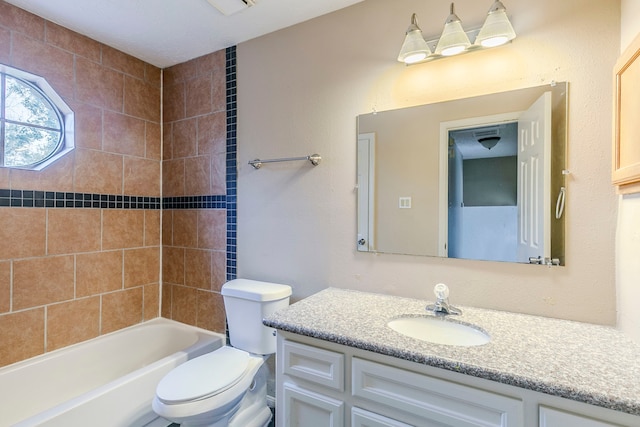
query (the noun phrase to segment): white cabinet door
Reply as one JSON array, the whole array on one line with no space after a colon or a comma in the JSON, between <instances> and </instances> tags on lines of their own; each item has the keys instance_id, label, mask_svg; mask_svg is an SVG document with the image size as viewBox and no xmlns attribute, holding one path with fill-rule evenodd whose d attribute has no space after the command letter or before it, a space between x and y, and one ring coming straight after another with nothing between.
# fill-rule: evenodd
<instances>
[{"instance_id":1,"label":"white cabinet door","mask_svg":"<svg viewBox=\"0 0 640 427\"><path fill-rule=\"evenodd\" d=\"M556 409L540 406L539 412L540 414L540 421L539 426L542 427L620 427L619 425L593 419L567 412L561 411Z\"/></svg>"},{"instance_id":2,"label":"white cabinet door","mask_svg":"<svg viewBox=\"0 0 640 427\"><path fill-rule=\"evenodd\" d=\"M283 387L284 395L284 407L278 410L284 410L284 414L278 414L278 418L285 421L278 425L285 427L344 427L344 402L301 388L294 384L285 383Z\"/></svg>"}]
</instances>

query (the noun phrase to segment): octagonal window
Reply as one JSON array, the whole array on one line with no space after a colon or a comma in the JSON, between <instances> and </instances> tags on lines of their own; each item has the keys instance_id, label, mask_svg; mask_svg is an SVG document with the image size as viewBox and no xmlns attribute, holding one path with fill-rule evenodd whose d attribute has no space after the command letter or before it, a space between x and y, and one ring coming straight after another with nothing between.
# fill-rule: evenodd
<instances>
[{"instance_id":1,"label":"octagonal window","mask_svg":"<svg viewBox=\"0 0 640 427\"><path fill-rule=\"evenodd\" d=\"M47 82L44 78L0 64L0 164L5 167L38 170L42 169L73 149L74 145L73 135L74 119L73 112Z\"/></svg>"}]
</instances>

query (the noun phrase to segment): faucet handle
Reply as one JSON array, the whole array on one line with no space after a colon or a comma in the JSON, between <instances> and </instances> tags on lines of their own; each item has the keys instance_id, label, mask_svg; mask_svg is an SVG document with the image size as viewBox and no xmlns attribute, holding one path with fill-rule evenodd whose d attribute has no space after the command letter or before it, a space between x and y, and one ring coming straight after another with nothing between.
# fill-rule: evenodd
<instances>
[{"instance_id":1,"label":"faucet handle","mask_svg":"<svg viewBox=\"0 0 640 427\"><path fill-rule=\"evenodd\" d=\"M434 286L434 287L433 291L438 301L444 301L448 299L449 295L449 289L447 285L443 283L439 283Z\"/></svg>"}]
</instances>

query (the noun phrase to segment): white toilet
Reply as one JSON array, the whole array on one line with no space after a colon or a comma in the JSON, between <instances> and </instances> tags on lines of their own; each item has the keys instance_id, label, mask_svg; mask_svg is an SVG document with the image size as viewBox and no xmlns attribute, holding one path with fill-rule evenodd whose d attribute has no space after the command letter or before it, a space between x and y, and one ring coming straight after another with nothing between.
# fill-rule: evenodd
<instances>
[{"instance_id":1,"label":"white toilet","mask_svg":"<svg viewBox=\"0 0 640 427\"><path fill-rule=\"evenodd\" d=\"M285 285L241 279L235 279L224 284L221 291L224 299L231 347L225 346L215 351L193 359L180 365L167 374L158 384L152 406L157 414L184 427L197 426L220 427L267 427L272 416L266 402L267 367L264 363L269 356L275 352L276 343L275 330L262 325L263 318L288 305L292 287Z\"/></svg>"}]
</instances>

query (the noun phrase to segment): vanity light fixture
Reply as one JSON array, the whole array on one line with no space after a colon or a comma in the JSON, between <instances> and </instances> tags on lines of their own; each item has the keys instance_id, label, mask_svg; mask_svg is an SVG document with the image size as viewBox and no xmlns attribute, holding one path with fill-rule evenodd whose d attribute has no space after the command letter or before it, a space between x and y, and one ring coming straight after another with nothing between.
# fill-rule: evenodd
<instances>
[{"instance_id":1,"label":"vanity light fixture","mask_svg":"<svg viewBox=\"0 0 640 427\"><path fill-rule=\"evenodd\" d=\"M464 31L460 19L455 13L453 2L450 7L450 14L445 23L443 31L439 39L427 40L423 37L421 29L418 27L416 13L412 14L411 24L407 30L403 44L397 60L408 65L420 62L430 61L444 57L495 47L508 43L515 38L516 34L506 14L506 9L500 0L495 0L488 12L484 25L480 28ZM472 38L474 42L470 43Z\"/></svg>"}]
</instances>

